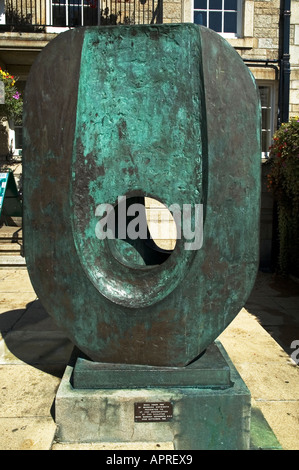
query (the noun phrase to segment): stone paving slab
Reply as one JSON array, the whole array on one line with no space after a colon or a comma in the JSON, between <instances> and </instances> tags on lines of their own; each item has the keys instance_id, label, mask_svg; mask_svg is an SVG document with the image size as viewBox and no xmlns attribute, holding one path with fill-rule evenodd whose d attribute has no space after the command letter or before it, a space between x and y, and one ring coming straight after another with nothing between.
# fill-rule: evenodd
<instances>
[{"instance_id":1,"label":"stone paving slab","mask_svg":"<svg viewBox=\"0 0 299 470\"><path fill-rule=\"evenodd\" d=\"M55 433L56 427L52 417L22 417L14 417L10 418L0 417L0 450L51 450L53 439Z\"/></svg>"},{"instance_id":2,"label":"stone paving slab","mask_svg":"<svg viewBox=\"0 0 299 470\"><path fill-rule=\"evenodd\" d=\"M219 337L235 366L251 392L252 402L262 412L284 450L299 450L299 439L298 435L299 425L299 367L292 361L290 357L278 344L259 323L256 318L243 308L242 310L225 331Z\"/></svg>"},{"instance_id":3,"label":"stone paving slab","mask_svg":"<svg viewBox=\"0 0 299 470\"><path fill-rule=\"evenodd\" d=\"M54 397L60 382L59 378L49 374L45 378L45 373L37 368L29 365L9 364L0 364L0 384L1 389L0 402L0 418L29 417L50 417L49 413L53 402Z\"/></svg>"},{"instance_id":4,"label":"stone paving slab","mask_svg":"<svg viewBox=\"0 0 299 470\"><path fill-rule=\"evenodd\" d=\"M274 430L284 450L299 450L298 435L299 426L298 413L298 400L266 400L268 401L259 400L257 403L258 408L266 418L269 425Z\"/></svg>"}]
</instances>

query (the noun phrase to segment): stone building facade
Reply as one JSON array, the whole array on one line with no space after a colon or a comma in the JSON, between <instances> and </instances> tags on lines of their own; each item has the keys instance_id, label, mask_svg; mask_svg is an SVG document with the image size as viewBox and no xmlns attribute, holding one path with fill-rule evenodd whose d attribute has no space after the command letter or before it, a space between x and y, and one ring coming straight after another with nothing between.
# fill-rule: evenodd
<instances>
[{"instance_id":1,"label":"stone building facade","mask_svg":"<svg viewBox=\"0 0 299 470\"><path fill-rule=\"evenodd\" d=\"M236 2L239 10L239 15L237 31L233 33L223 33L227 40L237 51L251 70L260 88L264 118L263 122L264 126L263 131L264 136L263 155L267 154L267 148L271 142L272 134L279 124L285 120L281 115L279 96L283 91L279 88L281 84L281 68L283 57L283 46L289 48L290 78L288 104L289 116L293 117L299 114L299 0L291 0L289 9L283 0L242 0ZM163 7L163 21L167 23L188 22L196 22L195 12L197 6L202 7L206 2L199 0L165 0ZM289 18L289 31L288 44L283 45L284 25L284 16ZM208 0L209 4L213 2Z\"/></svg>"},{"instance_id":2,"label":"stone building facade","mask_svg":"<svg viewBox=\"0 0 299 470\"><path fill-rule=\"evenodd\" d=\"M267 156L267 152L274 131L280 123L299 113L299 0L163 0L163 8L154 20L166 23L194 22L206 25L220 32L240 55L255 77L260 88L263 113L263 156ZM21 0L0 0L0 66L19 78L20 87L23 88L31 66L35 58L45 45L60 32L73 25L90 24L91 17L86 16L86 5L90 6L89 11L93 16L92 22L107 19L103 13L101 18L97 17L97 0L88 0L82 2L83 8L71 18L69 9L64 9L67 4L71 5L73 0L64 1L58 0L40 0L38 10L28 10L28 5L34 3ZM125 22L149 23L153 15L152 2L148 0L119 0L115 2L108 0L101 0L101 11L112 13L115 5L117 9L116 23ZM5 124L0 131L2 136L6 134L9 145L14 153L16 146L14 141L15 129L8 132ZM1 155L5 154L4 146L0 144ZM78 8L80 1L75 0L74 5ZM81 11L82 21L77 19ZM287 105L287 113L282 111ZM287 77L290 83L284 83Z\"/></svg>"},{"instance_id":3,"label":"stone building facade","mask_svg":"<svg viewBox=\"0 0 299 470\"><path fill-rule=\"evenodd\" d=\"M222 28L220 32L237 51L251 70L260 88L263 111L263 156L267 156L267 152L274 131L281 122L286 120L286 113L281 110L287 105L289 116L299 115L299 0L164 0L161 15L164 23L194 22L204 24L213 28L222 14ZM0 0L0 66L20 78L19 85L23 88L31 66L36 56L50 40L67 27L60 27L61 13L60 0L44 0L38 4L45 6L37 11L21 11L17 9L26 2L19 0ZM133 8L137 0L120 1L116 4L121 13L117 18L117 22L149 22L152 14L151 2L142 0L138 11ZM0 144L1 156L6 150L15 152L16 146L14 140L15 130L7 131L6 123L1 128L1 136L7 135L7 145ZM102 9L113 12L108 0L102 0ZM231 29L225 26L225 14L235 26ZM59 20L54 18L59 5ZM289 77L289 83L285 85L283 77ZM289 25L285 32L285 17ZM5 9L15 14L9 16ZM30 28L27 21L35 24ZM95 16L96 9L90 9ZM65 18L64 22L71 21Z\"/></svg>"},{"instance_id":4,"label":"stone building facade","mask_svg":"<svg viewBox=\"0 0 299 470\"><path fill-rule=\"evenodd\" d=\"M0 0L0 66L11 74L18 76L21 90L23 90L32 64L39 53L56 35L70 27L108 22L111 20L117 24L161 22L166 23L197 23L210 27L218 32L234 47L254 75L260 91L262 110L262 162L266 161L274 132L281 123L299 114L299 0L162 0L142 0L38 0L39 9L32 9L37 3L24 0ZM273 203L263 184L261 238L261 258L267 266L270 261L271 255L273 223L272 222ZM21 128L8 127L7 122L0 121L0 161L13 154L22 154ZM263 167L264 181L267 170Z\"/></svg>"}]
</instances>

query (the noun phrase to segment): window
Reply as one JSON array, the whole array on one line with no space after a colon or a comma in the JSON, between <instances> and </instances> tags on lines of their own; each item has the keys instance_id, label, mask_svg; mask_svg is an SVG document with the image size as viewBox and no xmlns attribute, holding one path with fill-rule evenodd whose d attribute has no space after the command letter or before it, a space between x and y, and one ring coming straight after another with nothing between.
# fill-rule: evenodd
<instances>
[{"instance_id":1,"label":"window","mask_svg":"<svg viewBox=\"0 0 299 470\"><path fill-rule=\"evenodd\" d=\"M4 24L6 23L5 12L5 2L4 0L0 0L0 24Z\"/></svg>"},{"instance_id":2,"label":"window","mask_svg":"<svg viewBox=\"0 0 299 470\"><path fill-rule=\"evenodd\" d=\"M97 0L52 0L52 20L51 25L59 27L63 27L67 26L71 27L87 25L93 25L97 24L97 14L98 16Z\"/></svg>"},{"instance_id":3,"label":"window","mask_svg":"<svg viewBox=\"0 0 299 470\"><path fill-rule=\"evenodd\" d=\"M272 142L272 137L274 130L274 89L273 85L269 84L259 84L259 90L261 102L262 118L262 156L267 158L269 153L269 148Z\"/></svg>"},{"instance_id":4,"label":"window","mask_svg":"<svg viewBox=\"0 0 299 470\"><path fill-rule=\"evenodd\" d=\"M23 129L22 125L17 125L13 123L10 124L9 133L9 150L11 154L16 156L18 155L22 155L23 139Z\"/></svg>"},{"instance_id":5,"label":"window","mask_svg":"<svg viewBox=\"0 0 299 470\"><path fill-rule=\"evenodd\" d=\"M19 154L21 152L23 145L23 135L22 130L23 132L23 127L20 125L16 125L14 126L15 134L15 148Z\"/></svg>"},{"instance_id":6,"label":"window","mask_svg":"<svg viewBox=\"0 0 299 470\"><path fill-rule=\"evenodd\" d=\"M22 129L23 131L22 125L16 125L13 123L10 124L9 133L9 150L11 154L11 155L18 156L22 154L23 141L22 140Z\"/></svg>"},{"instance_id":7,"label":"window","mask_svg":"<svg viewBox=\"0 0 299 470\"><path fill-rule=\"evenodd\" d=\"M241 0L194 0L194 23L205 26L225 36L232 37L240 36L241 18Z\"/></svg>"}]
</instances>

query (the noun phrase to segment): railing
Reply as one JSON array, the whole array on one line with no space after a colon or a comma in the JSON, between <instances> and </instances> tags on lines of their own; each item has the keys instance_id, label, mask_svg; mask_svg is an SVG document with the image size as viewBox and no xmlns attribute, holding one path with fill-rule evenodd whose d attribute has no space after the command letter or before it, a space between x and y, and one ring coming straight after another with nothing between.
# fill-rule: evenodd
<instances>
[{"instance_id":1,"label":"railing","mask_svg":"<svg viewBox=\"0 0 299 470\"><path fill-rule=\"evenodd\" d=\"M163 0L4 0L4 11L0 12L0 31L23 31L44 32L53 28L102 25L135 24L154 24L163 22Z\"/></svg>"}]
</instances>

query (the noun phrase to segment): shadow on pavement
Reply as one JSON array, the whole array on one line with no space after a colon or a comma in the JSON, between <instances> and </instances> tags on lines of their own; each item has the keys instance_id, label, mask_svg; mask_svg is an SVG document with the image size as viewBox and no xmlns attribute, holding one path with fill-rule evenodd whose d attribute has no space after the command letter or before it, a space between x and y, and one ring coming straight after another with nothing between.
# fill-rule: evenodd
<instances>
[{"instance_id":1,"label":"shadow on pavement","mask_svg":"<svg viewBox=\"0 0 299 470\"><path fill-rule=\"evenodd\" d=\"M8 311L0 315L0 330L3 338L0 362L7 364L14 364L22 361L57 377L62 377L74 346L63 331L58 328L43 307L39 299L27 304L26 308ZM290 355L293 351L291 345L294 340L299 340L299 284L290 279L284 279L272 274L258 273L255 285L249 298L245 305L246 310L257 318L259 322L281 347Z\"/></svg>"},{"instance_id":2,"label":"shadow on pavement","mask_svg":"<svg viewBox=\"0 0 299 470\"><path fill-rule=\"evenodd\" d=\"M21 361L27 364L35 367L45 372L58 377L62 377L73 348L73 344L62 331L57 328L53 321L42 306L39 300L35 300L27 305L25 309L11 310L0 315L0 329L3 339L0 359L0 363L11 364L15 364Z\"/></svg>"},{"instance_id":3,"label":"shadow on pavement","mask_svg":"<svg viewBox=\"0 0 299 470\"><path fill-rule=\"evenodd\" d=\"M284 350L290 355L295 350L290 346L294 340L299 340L299 283L289 278L287 279L271 273L258 273L255 285L249 298L245 305L245 309L250 313L257 317L258 321L263 327Z\"/></svg>"}]
</instances>

